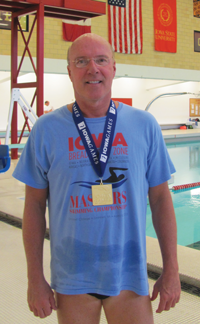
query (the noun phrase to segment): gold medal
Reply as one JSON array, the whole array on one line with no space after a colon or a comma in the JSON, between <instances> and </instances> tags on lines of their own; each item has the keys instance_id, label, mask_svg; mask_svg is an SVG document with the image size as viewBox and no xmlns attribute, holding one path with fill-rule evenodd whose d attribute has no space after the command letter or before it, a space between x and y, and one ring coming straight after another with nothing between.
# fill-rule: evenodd
<instances>
[{"instance_id":1,"label":"gold medal","mask_svg":"<svg viewBox=\"0 0 200 324\"><path fill-rule=\"evenodd\" d=\"M102 180L101 181L100 185L93 185L92 188L92 196L93 204L94 206L101 205L109 205L113 204L113 198L112 185L110 184L103 185Z\"/></svg>"}]
</instances>

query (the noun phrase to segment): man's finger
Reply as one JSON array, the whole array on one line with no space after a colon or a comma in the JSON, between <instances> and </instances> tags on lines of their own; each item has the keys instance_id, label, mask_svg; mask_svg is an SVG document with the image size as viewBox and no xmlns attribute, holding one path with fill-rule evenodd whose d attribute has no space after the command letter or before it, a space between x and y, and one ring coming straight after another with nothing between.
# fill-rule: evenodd
<instances>
[{"instance_id":1,"label":"man's finger","mask_svg":"<svg viewBox=\"0 0 200 324\"><path fill-rule=\"evenodd\" d=\"M169 296L161 294L160 295L160 301L158 307L159 308L155 311L158 313L160 313L165 310L169 310L170 309L171 301L172 300L168 300Z\"/></svg>"},{"instance_id":2,"label":"man's finger","mask_svg":"<svg viewBox=\"0 0 200 324\"><path fill-rule=\"evenodd\" d=\"M149 299L152 301L153 301L157 298L158 294L158 291L156 287L154 286L151 298Z\"/></svg>"},{"instance_id":3,"label":"man's finger","mask_svg":"<svg viewBox=\"0 0 200 324\"><path fill-rule=\"evenodd\" d=\"M56 302L54 296L51 296L49 302L50 300L50 305L53 310L57 310L57 307Z\"/></svg>"},{"instance_id":4,"label":"man's finger","mask_svg":"<svg viewBox=\"0 0 200 324\"><path fill-rule=\"evenodd\" d=\"M42 308L39 310L38 311L38 315L40 318L44 318L48 316L46 313L46 310Z\"/></svg>"}]
</instances>

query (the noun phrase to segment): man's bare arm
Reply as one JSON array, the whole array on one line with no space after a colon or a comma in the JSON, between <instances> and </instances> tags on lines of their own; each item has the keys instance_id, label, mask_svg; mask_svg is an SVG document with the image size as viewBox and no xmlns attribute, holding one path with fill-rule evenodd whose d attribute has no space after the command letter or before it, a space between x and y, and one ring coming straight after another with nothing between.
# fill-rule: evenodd
<instances>
[{"instance_id":1,"label":"man's bare arm","mask_svg":"<svg viewBox=\"0 0 200 324\"><path fill-rule=\"evenodd\" d=\"M35 314L33 315L43 318L51 314L53 308L56 310L56 306L53 292L48 284L45 279L43 271L43 248L44 238L46 227L45 213L46 209L46 201L48 194L48 188L44 189L36 189L26 185L26 193L24 213L23 220L23 238L25 250L27 261L28 283L28 302L30 310Z\"/></svg>"},{"instance_id":2,"label":"man's bare arm","mask_svg":"<svg viewBox=\"0 0 200 324\"><path fill-rule=\"evenodd\" d=\"M152 212L152 217L154 226L158 239L161 251L163 262L163 270L162 274L154 286L151 300L155 300L160 292L160 302L157 310L158 314L164 310L169 310L172 306L173 308L180 298L180 294L181 290L178 270L177 253L177 228L176 223L175 214L172 201L170 192L168 188L168 184L167 182L149 189L149 199L150 205Z\"/></svg>"}]
</instances>

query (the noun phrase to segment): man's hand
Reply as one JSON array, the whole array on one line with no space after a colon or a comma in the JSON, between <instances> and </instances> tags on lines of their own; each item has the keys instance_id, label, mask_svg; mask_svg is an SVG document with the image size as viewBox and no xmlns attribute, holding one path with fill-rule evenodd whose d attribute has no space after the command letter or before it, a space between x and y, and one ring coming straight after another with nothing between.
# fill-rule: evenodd
<instances>
[{"instance_id":1,"label":"man's hand","mask_svg":"<svg viewBox=\"0 0 200 324\"><path fill-rule=\"evenodd\" d=\"M30 310L34 313L35 316L42 318L44 318L50 315L51 315L53 309L57 310L56 304L53 291L52 290L48 283L44 280L42 283L38 284L30 284L29 282L28 291L28 302Z\"/></svg>"},{"instance_id":2,"label":"man's hand","mask_svg":"<svg viewBox=\"0 0 200 324\"><path fill-rule=\"evenodd\" d=\"M180 298L181 289L179 276L178 273L174 275L175 274L166 275L168 274L163 273L157 281L154 286L152 294L151 301L154 301L157 297L159 293L160 295L160 301L156 313L160 313L165 310L166 311L168 311L171 307L175 307L176 303L178 303Z\"/></svg>"}]
</instances>

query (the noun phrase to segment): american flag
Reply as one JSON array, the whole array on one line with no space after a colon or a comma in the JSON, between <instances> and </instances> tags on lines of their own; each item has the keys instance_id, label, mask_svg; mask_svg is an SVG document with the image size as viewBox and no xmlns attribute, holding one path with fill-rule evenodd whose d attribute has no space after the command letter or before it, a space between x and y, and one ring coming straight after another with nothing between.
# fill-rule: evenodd
<instances>
[{"instance_id":1,"label":"american flag","mask_svg":"<svg viewBox=\"0 0 200 324\"><path fill-rule=\"evenodd\" d=\"M142 54L142 17L141 0L108 0L108 15L109 37L109 41L114 51L119 53L134 54Z\"/></svg>"}]
</instances>

